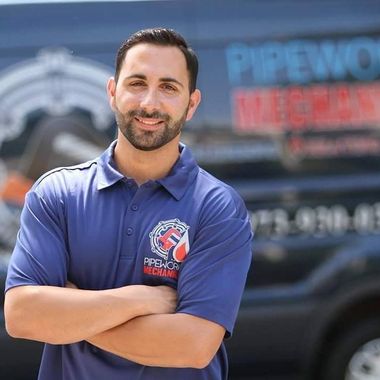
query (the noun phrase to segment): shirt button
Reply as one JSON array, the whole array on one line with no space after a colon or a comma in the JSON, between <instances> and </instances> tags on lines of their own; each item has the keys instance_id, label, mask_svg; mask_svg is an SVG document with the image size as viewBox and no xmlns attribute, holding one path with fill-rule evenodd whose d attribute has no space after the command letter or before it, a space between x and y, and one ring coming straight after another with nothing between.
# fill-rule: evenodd
<instances>
[{"instance_id":1,"label":"shirt button","mask_svg":"<svg viewBox=\"0 0 380 380\"><path fill-rule=\"evenodd\" d=\"M138 205L134 204L131 206L131 208L133 211L137 211L138 209Z\"/></svg>"},{"instance_id":2,"label":"shirt button","mask_svg":"<svg viewBox=\"0 0 380 380\"><path fill-rule=\"evenodd\" d=\"M97 353L98 352L98 348L96 347L91 347L91 349L93 353Z\"/></svg>"},{"instance_id":3,"label":"shirt button","mask_svg":"<svg viewBox=\"0 0 380 380\"><path fill-rule=\"evenodd\" d=\"M127 229L127 235L132 235L133 231L133 227L132 229L131 227Z\"/></svg>"}]
</instances>

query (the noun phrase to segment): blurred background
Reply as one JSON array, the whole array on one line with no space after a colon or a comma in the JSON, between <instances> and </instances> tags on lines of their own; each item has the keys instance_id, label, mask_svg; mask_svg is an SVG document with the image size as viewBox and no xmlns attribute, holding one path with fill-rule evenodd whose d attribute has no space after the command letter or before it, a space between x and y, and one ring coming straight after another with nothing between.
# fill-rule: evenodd
<instances>
[{"instance_id":1,"label":"blurred background","mask_svg":"<svg viewBox=\"0 0 380 380\"><path fill-rule=\"evenodd\" d=\"M107 78L113 74L115 54L122 41L136 30L157 26L172 27L182 34L198 54L200 65L198 86L203 94L202 104L183 134L183 141L191 146L201 166L236 188L243 197L251 214L255 234L254 257L234 334L227 342L232 379L258 379L371 380L380 379L380 101L380 0L353 0L117 1L0 1L0 286L2 301L5 275L17 232L25 194L41 174L54 167L82 162L97 156L115 137L115 121L107 102L105 88ZM0 379L25 380L36 378L41 348L40 344L8 338L4 329L4 315L0 308Z\"/></svg>"}]
</instances>

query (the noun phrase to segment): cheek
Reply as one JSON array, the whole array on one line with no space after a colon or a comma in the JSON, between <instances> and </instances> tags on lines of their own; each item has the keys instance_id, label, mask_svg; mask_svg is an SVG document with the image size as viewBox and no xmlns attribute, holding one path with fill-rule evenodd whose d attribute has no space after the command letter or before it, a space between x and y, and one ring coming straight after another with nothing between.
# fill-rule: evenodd
<instances>
[{"instance_id":1,"label":"cheek","mask_svg":"<svg viewBox=\"0 0 380 380\"><path fill-rule=\"evenodd\" d=\"M134 108L139 104L138 99L136 99L136 97L126 93L121 93L123 94L118 94L115 98L116 107L121 111L129 109Z\"/></svg>"},{"instance_id":2,"label":"cheek","mask_svg":"<svg viewBox=\"0 0 380 380\"><path fill-rule=\"evenodd\" d=\"M188 108L188 102L183 100L178 100L180 99L177 100L170 103L170 108L167 109L171 114L172 115L177 119L183 116L186 111Z\"/></svg>"}]
</instances>

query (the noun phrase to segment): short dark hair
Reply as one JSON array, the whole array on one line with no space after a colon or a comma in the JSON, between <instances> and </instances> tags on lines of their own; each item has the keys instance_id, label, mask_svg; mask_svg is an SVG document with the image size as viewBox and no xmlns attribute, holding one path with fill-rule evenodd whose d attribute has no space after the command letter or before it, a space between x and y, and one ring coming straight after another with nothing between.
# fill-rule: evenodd
<instances>
[{"instance_id":1,"label":"short dark hair","mask_svg":"<svg viewBox=\"0 0 380 380\"><path fill-rule=\"evenodd\" d=\"M185 56L187 68L189 75L189 89L191 94L195 90L198 71L198 60L196 54L188 45L184 38L178 33L172 29L162 28L154 28L137 31L126 40L123 43L118 50L116 58L115 81L118 80L121 68L127 52L132 47L141 43L146 43L163 46L174 46L179 48Z\"/></svg>"}]
</instances>

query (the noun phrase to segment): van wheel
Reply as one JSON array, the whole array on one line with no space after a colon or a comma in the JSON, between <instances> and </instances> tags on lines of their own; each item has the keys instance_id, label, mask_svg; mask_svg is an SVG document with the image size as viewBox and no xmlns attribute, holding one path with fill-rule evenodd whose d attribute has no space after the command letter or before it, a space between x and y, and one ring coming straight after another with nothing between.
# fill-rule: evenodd
<instances>
[{"instance_id":1,"label":"van wheel","mask_svg":"<svg viewBox=\"0 0 380 380\"><path fill-rule=\"evenodd\" d=\"M380 318L378 319L371 319L360 322L349 328L335 341L328 353L324 358L325 362L324 369L321 379L326 380L380 380Z\"/></svg>"}]
</instances>

